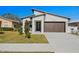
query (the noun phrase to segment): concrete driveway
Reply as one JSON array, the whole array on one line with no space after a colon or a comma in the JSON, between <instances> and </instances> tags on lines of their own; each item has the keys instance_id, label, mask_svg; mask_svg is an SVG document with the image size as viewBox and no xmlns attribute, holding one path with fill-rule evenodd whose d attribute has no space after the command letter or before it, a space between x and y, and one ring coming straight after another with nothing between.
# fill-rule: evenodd
<instances>
[{"instance_id":1,"label":"concrete driveway","mask_svg":"<svg viewBox=\"0 0 79 59\"><path fill-rule=\"evenodd\" d=\"M79 52L79 36L74 35L65 33L45 33L45 35L47 38L51 47L52 47L52 51L53 50L57 53L65 53L63 52L68 53L75 53Z\"/></svg>"}]
</instances>

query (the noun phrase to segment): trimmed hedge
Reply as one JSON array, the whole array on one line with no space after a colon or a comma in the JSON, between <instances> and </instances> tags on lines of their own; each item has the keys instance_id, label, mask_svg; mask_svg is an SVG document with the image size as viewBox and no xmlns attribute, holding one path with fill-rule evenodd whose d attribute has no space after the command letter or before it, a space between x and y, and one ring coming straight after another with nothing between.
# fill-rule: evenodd
<instances>
[{"instance_id":1,"label":"trimmed hedge","mask_svg":"<svg viewBox=\"0 0 79 59\"><path fill-rule=\"evenodd\" d=\"M0 29L3 31L13 31L14 29L13 28L3 27Z\"/></svg>"}]
</instances>

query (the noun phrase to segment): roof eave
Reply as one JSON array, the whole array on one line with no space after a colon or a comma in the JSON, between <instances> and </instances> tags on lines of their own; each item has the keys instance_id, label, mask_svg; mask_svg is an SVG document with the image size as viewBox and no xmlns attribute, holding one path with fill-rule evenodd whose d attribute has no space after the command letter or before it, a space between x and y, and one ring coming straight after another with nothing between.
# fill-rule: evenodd
<instances>
[{"instance_id":1,"label":"roof eave","mask_svg":"<svg viewBox=\"0 0 79 59\"><path fill-rule=\"evenodd\" d=\"M43 13L52 15L60 17L65 18L69 20L70 20L70 18L62 16L61 16L54 14L49 13L38 10L34 9L32 9L33 14L35 10L36 11Z\"/></svg>"}]
</instances>

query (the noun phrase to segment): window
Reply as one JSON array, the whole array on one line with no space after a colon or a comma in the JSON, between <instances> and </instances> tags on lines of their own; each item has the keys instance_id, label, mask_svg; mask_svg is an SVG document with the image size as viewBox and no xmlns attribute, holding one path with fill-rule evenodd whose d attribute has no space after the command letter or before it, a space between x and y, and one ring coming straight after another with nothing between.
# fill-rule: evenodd
<instances>
[{"instance_id":1,"label":"window","mask_svg":"<svg viewBox=\"0 0 79 59\"><path fill-rule=\"evenodd\" d=\"M29 25L29 27L32 28L32 22L30 20Z\"/></svg>"},{"instance_id":2,"label":"window","mask_svg":"<svg viewBox=\"0 0 79 59\"><path fill-rule=\"evenodd\" d=\"M36 31L41 31L41 21L36 21Z\"/></svg>"}]
</instances>

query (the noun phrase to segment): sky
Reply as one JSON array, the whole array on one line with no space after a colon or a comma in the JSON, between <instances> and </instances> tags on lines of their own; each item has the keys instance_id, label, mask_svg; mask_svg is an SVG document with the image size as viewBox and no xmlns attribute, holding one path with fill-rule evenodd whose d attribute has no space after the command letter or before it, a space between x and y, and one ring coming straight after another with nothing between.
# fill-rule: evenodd
<instances>
[{"instance_id":1,"label":"sky","mask_svg":"<svg viewBox=\"0 0 79 59\"><path fill-rule=\"evenodd\" d=\"M27 16L31 15L32 14L32 10L30 9L34 9L32 8L36 9L50 13L58 15L68 17L72 19L70 20L79 20L79 6L0 6L0 16L5 13L11 13L15 15L16 15L21 18Z\"/></svg>"}]
</instances>

